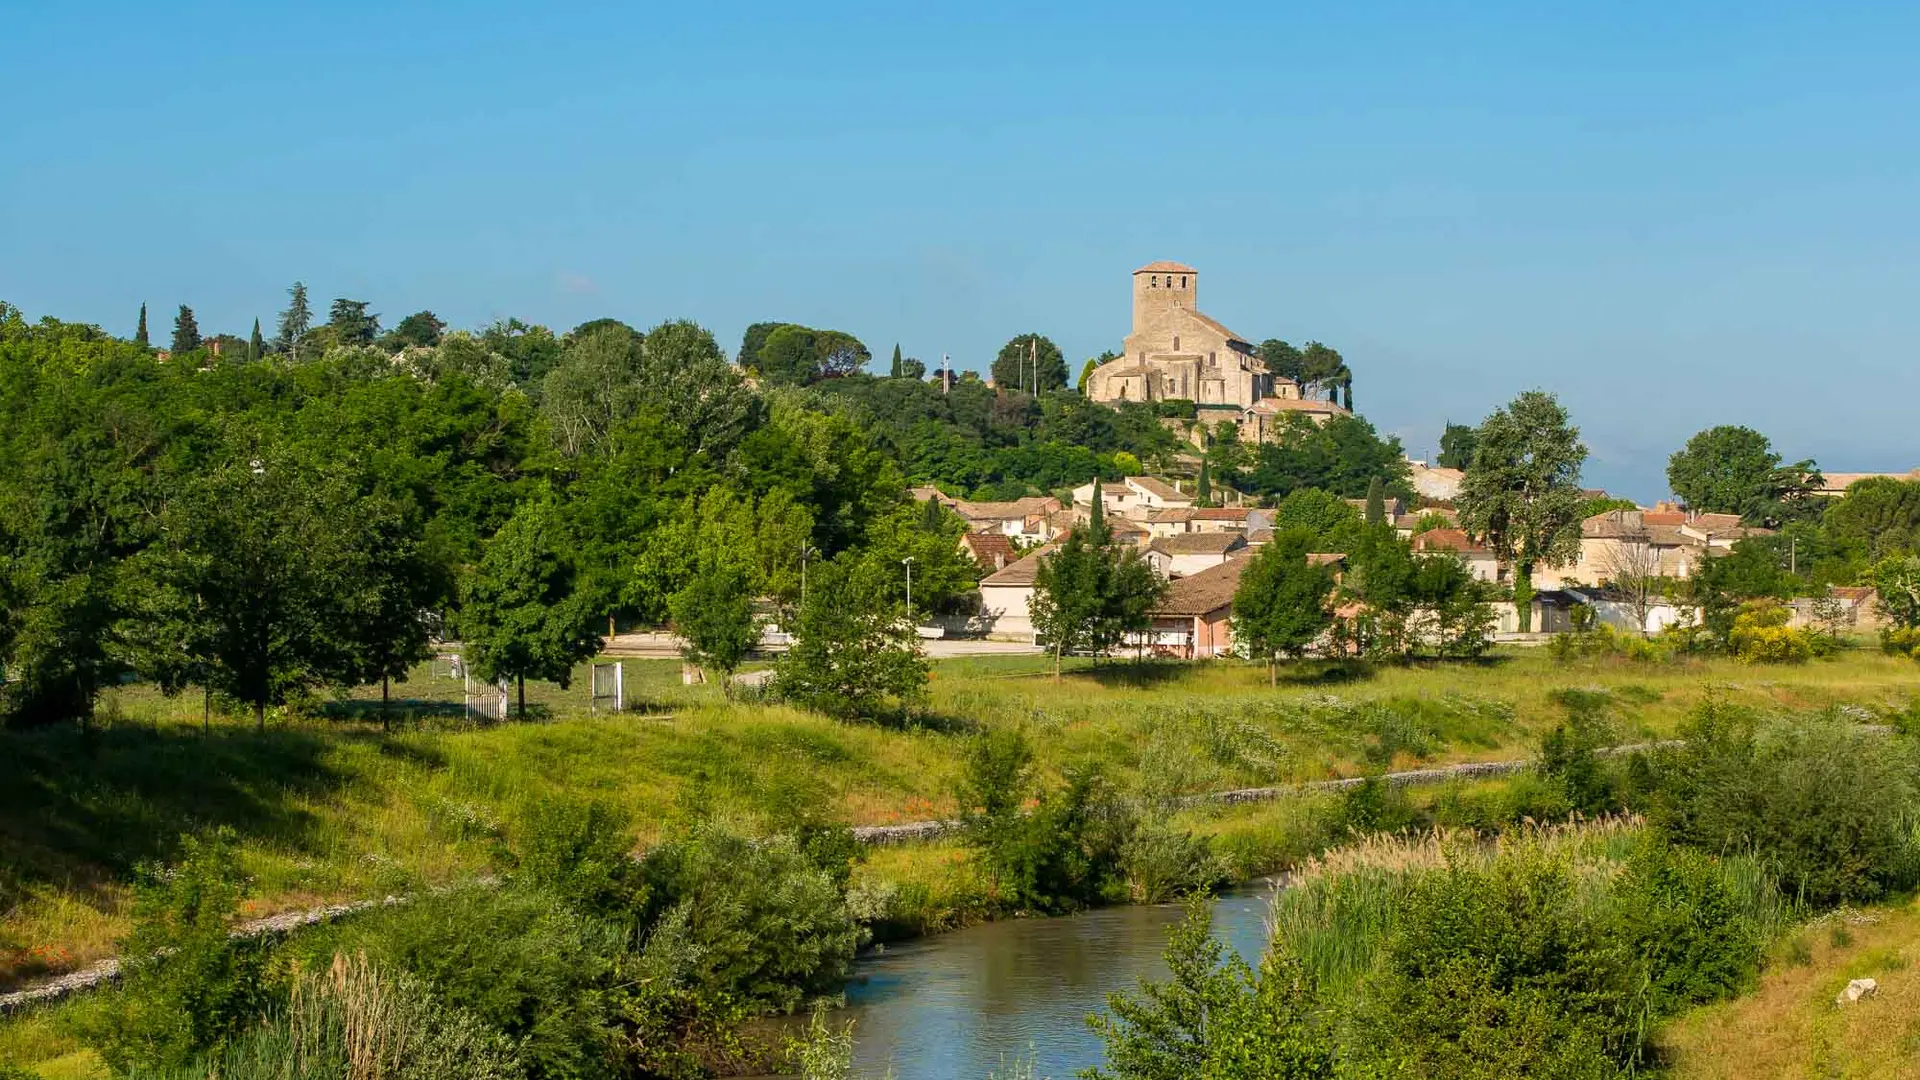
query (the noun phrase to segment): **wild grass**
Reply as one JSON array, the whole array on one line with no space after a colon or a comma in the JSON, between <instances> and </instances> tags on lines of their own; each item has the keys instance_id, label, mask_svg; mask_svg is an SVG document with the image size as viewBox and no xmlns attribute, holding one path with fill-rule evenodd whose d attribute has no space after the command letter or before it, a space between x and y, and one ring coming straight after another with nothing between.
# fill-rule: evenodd
<instances>
[{"instance_id":1,"label":"wild grass","mask_svg":"<svg viewBox=\"0 0 1920 1080\"><path fill-rule=\"evenodd\" d=\"M1658 1044L1675 1080L1714 1080L1762 1076L1781 1078L1901 1078L1914 1076L1920 1053L1920 905L1909 903L1837 913L1791 937L1750 995L1693 1010L1674 1021L1659 1035ZM1834 999L1852 978L1872 977L1878 984L1876 996L1842 1007Z\"/></svg>"},{"instance_id":2,"label":"wild grass","mask_svg":"<svg viewBox=\"0 0 1920 1080\"><path fill-rule=\"evenodd\" d=\"M180 834L227 824L237 830L250 882L248 916L447 881L486 868L531 794L553 791L604 799L630 814L645 845L698 814L712 814L749 831L771 831L805 815L874 825L949 816L968 730L1020 727L1049 779L1073 763L1098 762L1119 785L1155 798L1369 772L1407 765L1523 756L1564 712L1554 695L1568 688L1590 688L1611 702L1622 738L1663 737L1706 694L1769 711L1851 706L1868 716L1906 707L1920 689L1920 668L1867 651L1784 669L1714 661L1659 666L1602 661L1561 664L1534 650L1467 665L1301 664L1274 690L1261 666L1081 661L1060 684L1038 674L1040 657L994 656L937 661L930 695L938 724L905 729L843 724L781 706L726 702L715 686L681 686L677 660L626 660L628 698L646 712L587 716L584 667L569 688L529 683L537 720L482 726L449 717L461 686L427 664L394 690L393 718L380 721L377 688L271 715L266 732L216 709L205 729L198 695L169 699L135 685L108 697L93 728L8 732L0 762L0 986L81 966L110 953L126 926L126 885L138 863L170 859ZM1214 834L1240 874L1267 873L1324 846L1309 800L1219 814L1194 812L1195 828ZM929 912L961 909L936 900L959 887L928 879ZM929 855L878 855L875 861L936 859Z\"/></svg>"}]
</instances>

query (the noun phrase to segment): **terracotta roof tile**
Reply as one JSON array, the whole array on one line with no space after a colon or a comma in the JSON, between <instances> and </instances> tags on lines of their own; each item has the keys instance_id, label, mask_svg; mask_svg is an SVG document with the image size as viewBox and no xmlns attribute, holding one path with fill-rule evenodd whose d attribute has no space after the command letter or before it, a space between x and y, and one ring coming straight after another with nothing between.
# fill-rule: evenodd
<instances>
[{"instance_id":1,"label":"terracotta roof tile","mask_svg":"<svg viewBox=\"0 0 1920 1080\"><path fill-rule=\"evenodd\" d=\"M1145 265L1133 272L1136 274L1153 272L1198 273L1193 267L1177 262L1165 260L1158 260Z\"/></svg>"},{"instance_id":2,"label":"terracotta roof tile","mask_svg":"<svg viewBox=\"0 0 1920 1080\"><path fill-rule=\"evenodd\" d=\"M1223 554L1245 546L1245 539L1237 533L1226 531L1216 532L1182 533L1155 539L1149 547L1173 555Z\"/></svg>"}]
</instances>

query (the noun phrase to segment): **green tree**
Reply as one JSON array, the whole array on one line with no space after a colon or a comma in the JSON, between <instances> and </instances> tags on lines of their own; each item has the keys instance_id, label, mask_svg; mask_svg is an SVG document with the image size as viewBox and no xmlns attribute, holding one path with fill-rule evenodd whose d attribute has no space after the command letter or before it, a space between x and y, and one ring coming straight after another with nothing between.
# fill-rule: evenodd
<instances>
[{"instance_id":1,"label":"green tree","mask_svg":"<svg viewBox=\"0 0 1920 1080\"><path fill-rule=\"evenodd\" d=\"M796 624L792 648L778 663L772 689L780 697L840 720L880 719L923 703L929 670L914 633L891 594L893 572L900 569L847 554L816 566Z\"/></svg>"},{"instance_id":2,"label":"green tree","mask_svg":"<svg viewBox=\"0 0 1920 1080\"><path fill-rule=\"evenodd\" d=\"M1286 496L1273 511L1273 526L1276 531L1297 527L1307 528L1312 535L1312 550L1320 552L1351 552L1364 524L1361 516L1349 502L1329 492L1316 488L1301 488Z\"/></svg>"},{"instance_id":3,"label":"green tree","mask_svg":"<svg viewBox=\"0 0 1920 1080\"><path fill-rule=\"evenodd\" d=\"M333 332L335 344L346 346L372 345L379 334L379 317L368 312L368 301L338 298L333 301L330 312L329 326Z\"/></svg>"},{"instance_id":4,"label":"green tree","mask_svg":"<svg viewBox=\"0 0 1920 1080\"><path fill-rule=\"evenodd\" d=\"M618 424L635 415L648 401L641 379L644 339L625 327L601 326L582 334L570 334L559 362L546 373L541 387L541 409L547 418L558 448L570 457L596 452Z\"/></svg>"},{"instance_id":5,"label":"green tree","mask_svg":"<svg viewBox=\"0 0 1920 1080\"><path fill-rule=\"evenodd\" d=\"M759 625L754 615L746 573L740 567L715 564L696 574L691 582L673 595L669 603L673 628L684 639L683 654L688 661L717 674L724 694L732 696L731 677L759 640Z\"/></svg>"},{"instance_id":6,"label":"green tree","mask_svg":"<svg viewBox=\"0 0 1920 1080\"><path fill-rule=\"evenodd\" d=\"M256 362L264 355L265 346L259 321L256 316L253 324L247 348L246 357L249 363Z\"/></svg>"},{"instance_id":7,"label":"green tree","mask_svg":"<svg viewBox=\"0 0 1920 1080\"><path fill-rule=\"evenodd\" d=\"M1109 354L1104 353L1100 356L1090 358L1084 363L1076 383L1076 390L1083 395L1087 394L1089 381L1096 370L1112 358Z\"/></svg>"},{"instance_id":8,"label":"green tree","mask_svg":"<svg viewBox=\"0 0 1920 1080\"><path fill-rule=\"evenodd\" d=\"M852 335L837 330L821 330L793 324L775 325L757 334L761 324L749 328L749 339L743 343L742 364L772 382L790 385L809 385L823 380L843 378L859 371L871 358L868 349Z\"/></svg>"},{"instance_id":9,"label":"green tree","mask_svg":"<svg viewBox=\"0 0 1920 1080\"><path fill-rule=\"evenodd\" d=\"M1064 654L1077 651L1104 653L1120 643L1128 632L1144 631L1150 624L1150 610L1164 596L1165 585L1135 549L1116 546L1104 519L1103 500L1096 480L1088 526L1073 529L1057 550L1040 558L1029 613L1036 631L1053 651L1055 681L1060 679Z\"/></svg>"},{"instance_id":10,"label":"green tree","mask_svg":"<svg viewBox=\"0 0 1920 1080\"><path fill-rule=\"evenodd\" d=\"M1699 432L1668 460L1669 487L1694 511L1737 514L1749 525L1775 527L1788 520L1818 514L1819 502L1810 495L1821 482L1821 474L1811 459L1786 466L1765 435L1746 427L1723 425Z\"/></svg>"},{"instance_id":11,"label":"green tree","mask_svg":"<svg viewBox=\"0 0 1920 1080\"><path fill-rule=\"evenodd\" d=\"M925 363L918 358L908 357L902 362L902 377L909 380L917 381L924 380L927 375L927 369Z\"/></svg>"},{"instance_id":12,"label":"green tree","mask_svg":"<svg viewBox=\"0 0 1920 1080\"><path fill-rule=\"evenodd\" d=\"M305 284L297 281L289 288L290 301L288 307L279 315L275 350L284 354L297 363L300 358L301 346L312 325L312 313Z\"/></svg>"},{"instance_id":13,"label":"green tree","mask_svg":"<svg viewBox=\"0 0 1920 1080\"><path fill-rule=\"evenodd\" d=\"M1335 586L1330 568L1311 564L1313 535L1308 529L1295 527L1276 534L1247 564L1234 597L1232 621L1234 639L1254 657L1264 657L1269 663L1270 683L1277 686L1277 665L1279 656L1301 657L1333 623L1328 602Z\"/></svg>"},{"instance_id":14,"label":"green tree","mask_svg":"<svg viewBox=\"0 0 1920 1080\"><path fill-rule=\"evenodd\" d=\"M900 346L897 342L893 349L889 377L897 379L902 377L902 355Z\"/></svg>"},{"instance_id":15,"label":"green tree","mask_svg":"<svg viewBox=\"0 0 1920 1080\"><path fill-rule=\"evenodd\" d=\"M333 680L348 686L380 684L383 720L389 704L391 681L405 681L412 668L432 656L431 633L435 607L453 591L448 568L435 558L423 536L422 524L399 506L376 496L357 499L351 529L351 547L345 554L338 599L343 609L341 630L350 654L344 670Z\"/></svg>"},{"instance_id":16,"label":"green tree","mask_svg":"<svg viewBox=\"0 0 1920 1080\"><path fill-rule=\"evenodd\" d=\"M134 339L134 343L144 349L150 347L150 342L147 317L147 305L143 302L140 306L138 320Z\"/></svg>"},{"instance_id":17,"label":"green tree","mask_svg":"<svg viewBox=\"0 0 1920 1080\"><path fill-rule=\"evenodd\" d=\"M1282 948L1270 948L1258 975L1213 937L1208 896L1198 894L1188 900L1186 918L1171 933L1165 954L1168 977L1165 982L1142 981L1136 993L1117 992L1108 996L1110 1014L1089 1017L1089 1024L1105 1041L1106 1065L1081 1072L1087 1080L1330 1080L1334 1075L1334 1045L1315 1017L1315 984L1298 961Z\"/></svg>"},{"instance_id":18,"label":"green tree","mask_svg":"<svg viewBox=\"0 0 1920 1080\"><path fill-rule=\"evenodd\" d=\"M1211 480L1209 462L1203 459L1200 468L1196 484L1196 505L1202 507L1209 507L1213 505Z\"/></svg>"},{"instance_id":19,"label":"green tree","mask_svg":"<svg viewBox=\"0 0 1920 1080\"><path fill-rule=\"evenodd\" d=\"M596 655L601 645L595 598L579 588L571 541L550 495L526 501L486 544L478 566L464 585L459 623L472 670L487 682L508 677L516 682L519 714L525 715L525 681L529 676L569 686L573 666Z\"/></svg>"},{"instance_id":20,"label":"green tree","mask_svg":"<svg viewBox=\"0 0 1920 1080\"><path fill-rule=\"evenodd\" d=\"M1369 484L1366 496L1365 523L1370 526L1379 526L1387 523L1387 516L1385 508L1385 494L1384 481L1376 475Z\"/></svg>"},{"instance_id":21,"label":"green tree","mask_svg":"<svg viewBox=\"0 0 1920 1080\"><path fill-rule=\"evenodd\" d=\"M178 357L201 347L202 339L193 311L187 304L180 304L175 320L170 351Z\"/></svg>"},{"instance_id":22,"label":"green tree","mask_svg":"<svg viewBox=\"0 0 1920 1080\"><path fill-rule=\"evenodd\" d=\"M1871 477L1856 482L1826 509L1823 520L1827 531L1835 541L1869 561L1875 561L1893 554L1920 552L1920 482L1884 477Z\"/></svg>"},{"instance_id":23,"label":"green tree","mask_svg":"<svg viewBox=\"0 0 1920 1080\"><path fill-rule=\"evenodd\" d=\"M282 455L226 465L192 482L162 510L162 543L151 551L144 580L150 583L135 623L149 675L171 694L194 682L250 707L257 726L263 728L266 707L283 704L323 684L355 682L357 657L353 598L364 582L365 553L358 533L368 511L344 482Z\"/></svg>"},{"instance_id":24,"label":"green tree","mask_svg":"<svg viewBox=\"0 0 1920 1080\"><path fill-rule=\"evenodd\" d=\"M1303 391L1308 383L1306 361L1300 350L1281 339L1267 339L1257 347L1256 354L1269 372L1277 377L1287 379L1301 385Z\"/></svg>"},{"instance_id":25,"label":"green tree","mask_svg":"<svg viewBox=\"0 0 1920 1080\"><path fill-rule=\"evenodd\" d=\"M1435 463L1440 467L1464 471L1470 467L1478 440L1478 430L1472 426L1457 424L1448 421L1445 426L1440 442L1440 451Z\"/></svg>"},{"instance_id":26,"label":"green tree","mask_svg":"<svg viewBox=\"0 0 1920 1080\"><path fill-rule=\"evenodd\" d=\"M1018 391L1036 394L1063 388L1067 385L1068 372L1062 352L1049 338L1036 333L1027 333L1012 338L1002 347L991 366L991 374L996 388L1005 391Z\"/></svg>"},{"instance_id":27,"label":"green tree","mask_svg":"<svg viewBox=\"0 0 1920 1080\"><path fill-rule=\"evenodd\" d=\"M382 346L392 352L407 348L431 348L439 345L446 330L446 323L430 310L424 310L404 317L382 340Z\"/></svg>"},{"instance_id":28,"label":"green tree","mask_svg":"<svg viewBox=\"0 0 1920 1080\"><path fill-rule=\"evenodd\" d=\"M1494 552L1514 566L1514 600L1522 633L1531 629L1532 575L1537 565L1556 566L1571 560L1578 551L1580 514L1583 503L1580 472L1588 453L1567 413L1550 393L1528 390L1489 416L1479 428L1479 441L1459 497L1460 521L1469 534L1481 536Z\"/></svg>"}]
</instances>

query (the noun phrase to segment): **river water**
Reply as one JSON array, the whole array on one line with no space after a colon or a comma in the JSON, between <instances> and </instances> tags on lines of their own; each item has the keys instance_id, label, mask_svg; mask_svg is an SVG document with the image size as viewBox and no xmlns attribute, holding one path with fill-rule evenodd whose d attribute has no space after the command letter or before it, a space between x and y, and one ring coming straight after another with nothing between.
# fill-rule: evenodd
<instances>
[{"instance_id":1,"label":"river water","mask_svg":"<svg viewBox=\"0 0 1920 1080\"><path fill-rule=\"evenodd\" d=\"M1002 921L896 945L860 961L847 994L850 1008L836 1019L854 1019L856 1074L866 1078L891 1075L898 1080L982 1080L1025 1059L1035 1065L1034 1077L1068 1080L1081 1068L1102 1063L1102 1042L1086 1025L1087 1014L1104 1009L1109 992L1134 988L1141 977L1160 978L1167 973L1162 958L1169 929L1183 917L1182 907L1167 905L1105 908L1067 917ZM1226 892L1214 902L1214 934L1255 965L1267 939L1265 924L1271 885L1260 881Z\"/></svg>"}]
</instances>

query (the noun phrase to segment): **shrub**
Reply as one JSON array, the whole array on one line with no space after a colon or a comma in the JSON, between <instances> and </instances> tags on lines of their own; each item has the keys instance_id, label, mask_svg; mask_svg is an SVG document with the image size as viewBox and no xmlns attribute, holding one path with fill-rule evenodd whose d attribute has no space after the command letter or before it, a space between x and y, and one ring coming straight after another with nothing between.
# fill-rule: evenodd
<instances>
[{"instance_id":1,"label":"shrub","mask_svg":"<svg viewBox=\"0 0 1920 1080\"><path fill-rule=\"evenodd\" d=\"M437 1002L420 982L408 976L382 973L361 956L336 955L327 972L302 975L294 984L288 1004L217 1052L185 1068L153 1072L134 1070L129 1080L278 1080L296 1076L308 1080L358 1080L377 1077L389 1080L439 1080L448 1076L474 1080L516 1080L526 1075L512 1042L471 1015Z\"/></svg>"},{"instance_id":2,"label":"shrub","mask_svg":"<svg viewBox=\"0 0 1920 1080\"><path fill-rule=\"evenodd\" d=\"M1920 628L1893 626L1887 626L1881 630L1880 637L1882 648L1887 654L1904 656L1920 661Z\"/></svg>"},{"instance_id":3,"label":"shrub","mask_svg":"<svg viewBox=\"0 0 1920 1080\"><path fill-rule=\"evenodd\" d=\"M1373 775L1345 789L1333 816L1337 831L1355 835L1385 832L1400 832L1415 824L1417 816L1403 788L1389 784L1379 776Z\"/></svg>"},{"instance_id":4,"label":"shrub","mask_svg":"<svg viewBox=\"0 0 1920 1080\"><path fill-rule=\"evenodd\" d=\"M1315 986L1303 969L1283 952L1270 952L1257 976L1240 957L1229 955L1212 935L1207 897L1198 895L1189 901L1186 919L1173 931L1165 955L1170 977L1164 982L1142 981L1138 994L1114 993L1108 997L1111 1015L1096 1015L1087 1021L1105 1040L1107 1065L1084 1073L1094 1080L1308 1080L1333 1076L1333 1046L1311 1011Z\"/></svg>"},{"instance_id":5,"label":"shrub","mask_svg":"<svg viewBox=\"0 0 1920 1080\"><path fill-rule=\"evenodd\" d=\"M602 988L627 938L623 926L587 917L545 891L523 887L491 889L475 885L419 897L412 903L374 914L342 928L341 948L357 955L362 952L380 969L409 972L450 1008L461 1010L517 1042L529 1076L536 1078L586 1078L612 1076L615 1018Z\"/></svg>"},{"instance_id":6,"label":"shrub","mask_svg":"<svg viewBox=\"0 0 1920 1080\"><path fill-rule=\"evenodd\" d=\"M1784 663L1805 661L1814 655L1814 647L1809 635L1788 626L1791 614L1788 609L1770 601L1747 603L1735 618L1729 641L1730 650L1741 660L1753 663Z\"/></svg>"},{"instance_id":7,"label":"shrub","mask_svg":"<svg viewBox=\"0 0 1920 1080\"><path fill-rule=\"evenodd\" d=\"M122 1070L138 1065L165 1067L182 1065L198 1053L220 1046L254 1018L272 997L264 941L231 937L230 921L237 908L242 881L232 830L223 828L202 838L182 837L183 859L171 868L145 867L135 888L134 929L122 946L128 960L123 988L81 1019L82 1032L109 1065Z\"/></svg>"},{"instance_id":8,"label":"shrub","mask_svg":"<svg viewBox=\"0 0 1920 1080\"><path fill-rule=\"evenodd\" d=\"M1544 736L1540 748L1540 772L1561 785L1570 808L1588 814L1596 814L1619 808L1612 777L1599 758L1598 751L1614 742L1614 730L1604 713L1609 701L1604 694L1575 690L1563 690L1556 695L1556 700L1567 712L1567 718Z\"/></svg>"},{"instance_id":9,"label":"shrub","mask_svg":"<svg viewBox=\"0 0 1920 1080\"><path fill-rule=\"evenodd\" d=\"M630 854L634 845L623 815L605 803L576 801L549 795L530 802L524 810L517 834L517 874L521 880L589 914L623 914L640 905L638 870Z\"/></svg>"},{"instance_id":10,"label":"shrub","mask_svg":"<svg viewBox=\"0 0 1920 1080\"><path fill-rule=\"evenodd\" d=\"M1657 1016L1673 1015L1685 1007L1734 995L1750 984L1758 972L1764 944L1760 930L1728 883L1725 867L1700 853L1653 841L1641 845L1612 889L1609 935L1626 944L1629 953L1647 963L1647 1009Z\"/></svg>"},{"instance_id":11,"label":"shrub","mask_svg":"<svg viewBox=\"0 0 1920 1080\"><path fill-rule=\"evenodd\" d=\"M709 823L650 851L640 868L649 895L642 923L653 928L646 946L650 952L666 947L652 940L669 931L684 938L691 967L676 974L676 978L699 993L760 1008L789 1012L808 996L837 991L846 978L863 935L833 874L812 862L789 837L753 843Z\"/></svg>"},{"instance_id":12,"label":"shrub","mask_svg":"<svg viewBox=\"0 0 1920 1080\"><path fill-rule=\"evenodd\" d=\"M1872 899L1920 880L1908 819L1916 791L1915 766L1905 740L1889 739L1833 717L1781 718L1762 721L1712 702L1700 708L1680 732L1685 744L1653 754L1648 769L1650 820L1667 838L1711 852L1751 852L1774 874L1789 897L1817 905Z\"/></svg>"}]
</instances>

